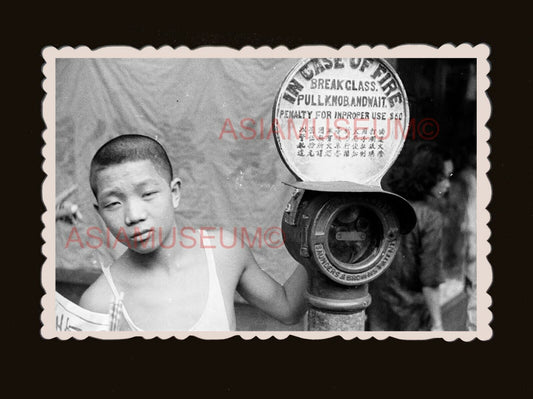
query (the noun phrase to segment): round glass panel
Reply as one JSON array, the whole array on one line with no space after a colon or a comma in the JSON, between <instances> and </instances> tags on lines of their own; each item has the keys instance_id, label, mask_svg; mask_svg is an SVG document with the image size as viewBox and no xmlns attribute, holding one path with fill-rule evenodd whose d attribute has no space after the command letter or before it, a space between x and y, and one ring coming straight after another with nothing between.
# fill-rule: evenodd
<instances>
[{"instance_id":1,"label":"round glass panel","mask_svg":"<svg viewBox=\"0 0 533 399\"><path fill-rule=\"evenodd\" d=\"M328 228L328 245L331 255L338 261L350 265L354 265L376 255L379 250L383 237L383 226L378 216L370 208L358 205L351 205L340 211L333 219Z\"/></svg>"}]
</instances>

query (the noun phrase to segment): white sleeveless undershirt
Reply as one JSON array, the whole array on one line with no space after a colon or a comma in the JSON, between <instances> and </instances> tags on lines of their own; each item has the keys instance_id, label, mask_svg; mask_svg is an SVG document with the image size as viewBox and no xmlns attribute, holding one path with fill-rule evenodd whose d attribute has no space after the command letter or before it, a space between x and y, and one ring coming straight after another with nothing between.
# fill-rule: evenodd
<instances>
[{"instance_id":1,"label":"white sleeveless undershirt","mask_svg":"<svg viewBox=\"0 0 533 399\"><path fill-rule=\"evenodd\" d=\"M209 240L203 238L208 267L208 275L209 279L208 284L208 296L206 304L202 314L198 320L189 331L229 331L231 330L227 315L225 304L218 278L212 249ZM109 267L102 266L103 273L117 301L120 297L119 293L114 283ZM129 315L124 305L122 307L122 314L129 327L134 331L144 331L137 327Z\"/></svg>"}]
</instances>

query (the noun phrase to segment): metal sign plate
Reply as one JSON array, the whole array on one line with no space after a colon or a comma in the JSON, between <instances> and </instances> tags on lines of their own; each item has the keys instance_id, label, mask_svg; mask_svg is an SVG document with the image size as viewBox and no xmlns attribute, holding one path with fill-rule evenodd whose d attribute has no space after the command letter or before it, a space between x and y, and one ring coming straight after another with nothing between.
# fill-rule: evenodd
<instances>
[{"instance_id":1,"label":"metal sign plate","mask_svg":"<svg viewBox=\"0 0 533 399\"><path fill-rule=\"evenodd\" d=\"M371 186L380 186L381 179L400 152L406 137L409 119L409 110L407 98L403 85L393 68L385 60L361 58L314 58L300 60L285 79L277 95L273 111L273 123L277 147L284 162L294 175L302 181L323 182L344 181Z\"/></svg>"}]
</instances>

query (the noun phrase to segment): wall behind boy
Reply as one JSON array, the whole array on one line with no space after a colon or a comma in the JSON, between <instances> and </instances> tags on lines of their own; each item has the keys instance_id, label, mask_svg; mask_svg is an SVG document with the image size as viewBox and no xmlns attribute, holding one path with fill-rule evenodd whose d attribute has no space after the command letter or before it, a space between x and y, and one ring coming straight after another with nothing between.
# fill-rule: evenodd
<instances>
[{"instance_id":1,"label":"wall behind boy","mask_svg":"<svg viewBox=\"0 0 533 399\"><path fill-rule=\"evenodd\" d=\"M58 269L98 272L100 262L109 263L125 249L112 238L108 246L103 235L93 228L91 235L103 238L103 242L88 236L87 229L94 226L104 231L104 226L93 208L94 198L88 183L89 164L96 150L109 139L122 134L146 134L159 140L168 151L176 175L182 177L182 197L177 216L182 227L210 226L240 232L244 229L249 235L252 249L260 265L278 281L285 282L296 265L283 246L277 243L280 239L279 228L283 210L292 192L280 182L294 180L280 159L272 137L267 139L275 95L285 76L297 61L289 59L61 59L57 61L56 120L56 194L76 184L78 188L71 200L79 205L83 218L76 226L76 232L68 223L58 222L56 252ZM243 139L255 135L251 130L245 130L239 125L246 118L245 125L256 130L256 138ZM265 128L261 138L261 120ZM183 239L184 243L190 245L190 240Z\"/></svg>"},{"instance_id":2,"label":"wall behind boy","mask_svg":"<svg viewBox=\"0 0 533 399\"><path fill-rule=\"evenodd\" d=\"M210 226L248 232L254 253L260 265L279 281L284 282L294 269L294 262L283 246L272 248L265 243L265 235L275 241L279 240L279 227L283 210L290 197L290 190L280 182L294 180L280 159L272 138L267 138L275 95L285 76L298 60L287 59L61 59L57 61L56 119L56 182L57 194L77 183L78 189L71 200L80 205L84 220L76 226L83 248L69 225L63 222L57 223L57 266L62 271L99 271L98 261L109 263L125 249L113 241L96 249L87 247L87 229L93 226L105 228L92 207L94 200L88 184L88 167L93 154L103 143L119 134L140 133L156 137L167 149L176 173L183 179L183 196L177 215L181 226ZM418 121L428 118L436 120L440 129L435 141L453 155L457 176L469 157L475 157L475 90L467 90L475 74L475 60L416 60L389 60L398 71L408 93L412 118ZM445 239L447 270L455 276L465 257L459 247L464 244L464 237L459 234L461 218L457 211L465 208L465 198L451 196L447 232ZM256 137L249 139L254 133L241 127L241 123L255 129ZM251 240L258 231L262 239ZM94 238L91 245L99 244Z\"/></svg>"}]
</instances>

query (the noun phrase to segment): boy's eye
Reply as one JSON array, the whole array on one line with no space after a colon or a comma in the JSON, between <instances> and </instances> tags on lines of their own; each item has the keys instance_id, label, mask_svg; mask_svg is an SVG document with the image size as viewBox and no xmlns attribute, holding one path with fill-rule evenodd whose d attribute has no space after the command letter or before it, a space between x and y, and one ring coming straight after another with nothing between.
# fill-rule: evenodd
<instances>
[{"instance_id":1,"label":"boy's eye","mask_svg":"<svg viewBox=\"0 0 533 399\"><path fill-rule=\"evenodd\" d=\"M158 192L156 191L150 191L143 193L143 197L145 198L149 198L156 194Z\"/></svg>"},{"instance_id":2,"label":"boy's eye","mask_svg":"<svg viewBox=\"0 0 533 399\"><path fill-rule=\"evenodd\" d=\"M120 205L121 204L117 201L113 201L113 202L106 203L104 206L105 209L112 209Z\"/></svg>"}]
</instances>

